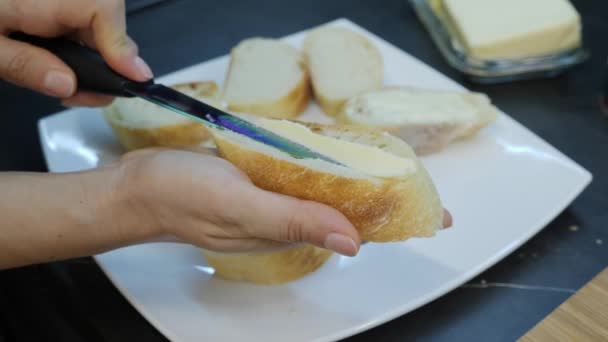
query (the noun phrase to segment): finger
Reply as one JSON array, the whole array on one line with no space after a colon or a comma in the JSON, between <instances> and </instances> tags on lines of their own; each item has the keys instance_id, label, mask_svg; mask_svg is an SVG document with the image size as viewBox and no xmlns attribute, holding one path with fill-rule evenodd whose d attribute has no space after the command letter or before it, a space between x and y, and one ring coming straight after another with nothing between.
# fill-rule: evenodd
<instances>
[{"instance_id":1,"label":"finger","mask_svg":"<svg viewBox=\"0 0 608 342\"><path fill-rule=\"evenodd\" d=\"M445 229L451 227L453 223L453 219L451 214L448 210L444 209L443 212L443 228Z\"/></svg>"},{"instance_id":2,"label":"finger","mask_svg":"<svg viewBox=\"0 0 608 342\"><path fill-rule=\"evenodd\" d=\"M201 247L218 252L230 253L265 252L275 252L284 251L302 245L298 243L289 243L265 239L257 238L229 239L222 238L218 239L206 240L200 243ZM190 239L193 243L197 244L197 241Z\"/></svg>"},{"instance_id":3,"label":"finger","mask_svg":"<svg viewBox=\"0 0 608 342\"><path fill-rule=\"evenodd\" d=\"M113 101L114 97L94 93L82 91L78 91L72 96L61 101L63 106L70 107L101 107L109 105Z\"/></svg>"},{"instance_id":4,"label":"finger","mask_svg":"<svg viewBox=\"0 0 608 342\"><path fill-rule=\"evenodd\" d=\"M338 211L328 206L314 202L301 200L291 197L266 191L254 187L249 191L244 191L240 198L244 202L238 207L247 209L241 209L241 220L248 223L245 228L249 234L255 237L284 242L303 242L310 243L316 246L329 249L344 255L353 256L357 254L360 244L360 238L357 231L347 218Z\"/></svg>"},{"instance_id":5,"label":"finger","mask_svg":"<svg viewBox=\"0 0 608 342\"><path fill-rule=\"evenodd\" d=\"M90 0L63 0L55 10L55 20L67 28L76 30L76 34L70 35L73 39L99 51L108 65L117 72L131 79L139 81L145 81L153 77L150 68L138 55L138 47L126 33L126 17L124 0L106 0L102 1Z\"/></svg>"},{"instance_id":6,"label":"finger","mask_svg":"<svg viewBox=\"0 0 608 342\"><path fill-rule=\"evenodd\" d=\"M153 77L152 71L149 67L138 54L138 49L136 45L126 33L126 18L124 1L111 0L107 1L96 2L100 5L97 15L93 17L90 33L85 32L82 36L83 40L90 43L91 37L96 47L110 66L115 70L125 76L134 80L141 81L145 81Z\"/></svg>"},{"instance_id":7,"label":"finger","mask_svg":"<svg viewBox=\"0 0 608 342\"><path fill-rule=\"evenodd\" d=\"M0 78L4 79L11 83L37 91L53 97L67 98L73 95L76 89L76 79L73 71L57 57L51 53L43 49L38 48L25 43L16 41L0 35Z\"/></svg>"},{"instance_id":8,"label":"finger","mask_svg":"<svg viewBox=\"0 0 608 342\"><path fill-rule=\"evenodd\" d=\"M84 40L90 44L92 40L96 49L100 51L105 60L114 70L131 79L139 81L144 81L152 78L152 73L147 65L138 55L138 48L126 33L126 18L124 0L74 0L52 1L0 1L0 30L3 32L10 29L47 37L60 35L73 30L83 31Z\"/></svg>"}]
</instances>

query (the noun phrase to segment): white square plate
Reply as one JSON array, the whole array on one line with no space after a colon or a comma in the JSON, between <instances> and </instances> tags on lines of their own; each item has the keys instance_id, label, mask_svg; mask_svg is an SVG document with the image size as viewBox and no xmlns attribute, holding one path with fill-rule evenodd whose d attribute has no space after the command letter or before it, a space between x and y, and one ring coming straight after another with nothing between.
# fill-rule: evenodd
<instances>
[{"instance_id":1,"label":"white square plate","mask_svg":"<svg viewBox=\"0 0 608 342\"><path fill-rule=\"evenodd\" d=\"M131 247L96 256L96 260L123 295L160 331L174 341L256 340L271 341L323 341L339 339L366 330L419 307L459 286L503 258L539 231L565 208L591 181L591 174L506 115L501 115L497 122L472 139L451 145L443 152L422 158L437 185L445 205L454 214L455 226L431 239L418 239L392 244L366 244L357 258L334 257L317 272L292 283L279 286L262 286L224 281L216 278L197 249L190 246L158 243ZM121 149L98 109L75 109L49 116L40 121L39 129L44 152L50 172L63 172L93 168L119 156ZM439 89L464 89L457 84L395 47L348 21L341 19L330 24L347 26L364 34L374 42L384 56L386 84L409 85ZM221 86L229 60L226 55L163 77L159 81L168 84L185 81L214 80ZM316 104L311 104L303 119L326 121ZM302 32L286 37L287 42L299 47L304 36Z\"/></svg>"}]
</instances>

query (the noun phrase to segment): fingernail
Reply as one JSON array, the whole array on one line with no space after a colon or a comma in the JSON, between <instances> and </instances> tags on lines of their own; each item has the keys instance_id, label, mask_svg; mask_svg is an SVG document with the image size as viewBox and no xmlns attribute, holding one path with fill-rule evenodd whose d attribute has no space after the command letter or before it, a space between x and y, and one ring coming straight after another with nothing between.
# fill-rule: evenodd
<instances>
[{"instance_id":1,"label":"fingernail","mask_svg":"<svg viewBox=\"0 0 608 342\"><path fill-rule=\"evenodd\" d=\"M146 77L144 78L149 79L153 78L153 74L150 68L147 64L141 57L137 56L135 59L135 64L141 76Z\"/></svg>"},{"instance_id":2,"label":"fingernail","mask_svg":"<svg viewBox=\"0 0 608 342\"><path fill-rule=\"evenodd\" d=\"M336 233L331 233L327 235L324 244L325 248L329 249L337 253L348 256L354 256L358 253L358 248L354 240L344 235Z\"/></svg>"},{"instance_id":3,"label":"fingernail","mask_svg":"<svg viewBox=\"0 0 608 342\"><path fill-rule=\"evenodd\" d=\"M447 229L451 227L453 224L453 219L450 212L446 210L444 210L443 223L442 221L443 227L443 229Z\"/></svg>"},{"instance_id":4,"label":"fingernail","mask_svg":"<svg viewBox=\"0 0 608 342\"><path fill-rule=\"evenodd\" d=\"M63 98L71 96L74 91L75 86L74 81L69 75L65 73L60 71L53 70L48 72L44 79L44 83L43 86L47 92L55 96Z\"/></svg>"}]
</instances>

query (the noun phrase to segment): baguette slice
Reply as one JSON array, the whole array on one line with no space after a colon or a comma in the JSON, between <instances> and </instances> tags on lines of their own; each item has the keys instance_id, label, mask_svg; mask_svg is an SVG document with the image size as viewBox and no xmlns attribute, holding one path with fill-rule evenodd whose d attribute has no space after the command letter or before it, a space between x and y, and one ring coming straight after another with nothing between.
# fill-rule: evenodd
<instances>
[{"instance_id":1,"label":"baguette slice","mask_svg":"<svg viewBox=\"0 0 608 342\"><path fill-rule=\"evenodd\" d=\"M495 121L499 114L498 109L493 106L486 95L472 92L440 91L421 89L409 87L390 87L361 94L350 99L345 105L337 121L341 123L375 128L387 131L399 137L405 141L420 155L428 154L440 151L446 146L454 141L470 137L474 135L480 130Z\"/></svg>"},{"instance_id":2,"label":"baguette slice","mask_svg":"<svg viewBox=\"0 0 608 342\"><path fill-rule=\"evenodd\" d=\"M191 147L211 142L211 137L204 125L172 111L138 98L117 98L108 106L104 110L104 116L122 146L128 151L141 148L152 147L170 147L174 148ZM215 107L222 108L218 86L215 82L208 81L174 85L173 88L195 98L199 99Z\"/></svg>"},{"instance_id":3,"label":"baguette slice","mask_svg":"<svg viewBox=\"0 0 608 342\"><path fill-rule=\"evenodd\" d=\"M333 116L337 115L346 100L360 93L382 87L384 72L382 56L373 44L363 36L348 29L337 27L321 27L308 34L304 43L304 51L307 64L310 71L315 97L326 114Z\"/></svg>"},{"instance_id":4,"label":"baguette slice","mask_svg":"<svg viewBox=\"0 0 608 342\"><path fill-rule=\"evenodd\" d=\"M278 251L259 253L221 253L203 250L203 253L209 265L215 269L215 274L224 279L236 281L243 281L258 284L278 284L290 282L298 279L320 268L333 254L331 251L309 245L300 245L289 249Z\"/></svg>"},{"instance_id":5,"label":"baguette slice","mask_svg":"<svg viewBox=\"0 0 608 342\"><path fill-rule=\"evenodd\" d=\"M229 110L268 117L281 118L294 118L307 108L310 98L310 90L309 77L301 54L298 50L287 44L278 40L263 38L252 38L242 41L232 49L230 66L227 75L224 90L224 98L228 105Z\"/></svg>"},{"instance_id":6,"label":"baguette slice","mask_svg":"<svg viewBox=\"0 0 608 342\"><path fill-rule=\"evenodd\" d=\"M400 139L379 131L300 123L283 120L257 118L251 120L258 125L316 150L348 166L341 166L318 159L301 159L230 131L211 129L219 154L246 173L257 186L267 190L303 199L324 203L342 212L357 228L363 240L374 242L402 241L412 237L431 237L442 227L443 211L439 196L429 175L408 145Z\"/></svg>"}]
</instances>

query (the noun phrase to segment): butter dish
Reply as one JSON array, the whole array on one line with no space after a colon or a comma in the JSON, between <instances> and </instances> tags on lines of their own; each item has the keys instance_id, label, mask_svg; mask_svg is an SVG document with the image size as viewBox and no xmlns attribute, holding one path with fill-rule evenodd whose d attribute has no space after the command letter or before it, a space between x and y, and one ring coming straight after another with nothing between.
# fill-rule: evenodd
<instances>
[{"instance_id":1,"label":"butter dish","mask_svg":"<svg viewBox=\"0 0 608 342\"><path fill-rule=\"evenodd\" d=\"M478 83L500 83L528 79L555 77L568 69L585 61L589 56L582 43L582 39L577 42L572 41L554 53L535 54L517 56L516 50L511 56L497 57L487 53L488 57L472 49L467 47L467 42L457 27L446 8L444 0L409 0L419 19L426 28L435 44L449 64L454 68L464 74L472 81ZM488 22L487 18L481 18L480 22Z\"/></svg>"}]
</instances>

